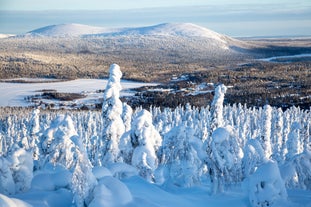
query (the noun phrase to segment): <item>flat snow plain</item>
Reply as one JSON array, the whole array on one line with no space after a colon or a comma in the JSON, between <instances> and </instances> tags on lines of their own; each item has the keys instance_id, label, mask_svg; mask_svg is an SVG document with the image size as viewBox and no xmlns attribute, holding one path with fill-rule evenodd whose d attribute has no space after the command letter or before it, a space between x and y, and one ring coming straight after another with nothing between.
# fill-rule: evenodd
<instances>
[{"instance_id":1,"label":"flat snow plain","mask_svg":"<svg viewBox=\"0 0 311 207\"><path fill-rule=\"evenodd\" d=\"M109 79L79 79L68 81L56 82L52 80L48 79L27 79L28 82L33 81L40 81L40 83L20 83L4 82L0 82L0 106L4 107L7 106L28 106L32 104L25 101L25 97L33 95L38 94L40 90L56 90L57 92L70 93L83 93L87 95L86 99L94 99L103 97L102 93L96 93L97 90L104 90ZM138 82L122 80L121 83L123 89L120 96L131 95L130 90L136 88L148 85L157 85L155 84L144 83Z\"/></svg>"}]
</instances>

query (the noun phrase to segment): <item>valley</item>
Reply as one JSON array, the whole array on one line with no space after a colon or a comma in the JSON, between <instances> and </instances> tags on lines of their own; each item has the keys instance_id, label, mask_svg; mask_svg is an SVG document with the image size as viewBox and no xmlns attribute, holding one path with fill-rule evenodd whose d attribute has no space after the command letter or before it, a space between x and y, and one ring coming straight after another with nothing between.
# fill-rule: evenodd
<instances>
[{"instance_id":1,"label":"valley","mask_svg":"<svg viewBox=\"0 0 311 207\"><path fill-rule=\"evenodd\" d=\"M23 35L0 39L0 78L4 79L25 77L32 78L49 78L71 80L82 78L93 79L102 79L108 77L108 68L111 63L117 63L122 67L123 79L145 82L156 82L161 84L158 88L167 88L175 90L139 90L135 99L131 97L126 98L130 105L135 106L143 105L147 108L151 105L173 107L191 102L196 106L204 106L209 105L212 99L212 94L192 93L200 85L206 83L212 83L216 85L220 83L231 86L228 91L225 102L230 104L239 103L257 107L267 104L278 107L287 108L295 105L308 110L311 103L311 56L311 38L245 38L235 39L192 24L161 24L148 27L136 28L101 28L74 24L64 25L54 25L34 30Z\"/></svg>"}]
</instances>

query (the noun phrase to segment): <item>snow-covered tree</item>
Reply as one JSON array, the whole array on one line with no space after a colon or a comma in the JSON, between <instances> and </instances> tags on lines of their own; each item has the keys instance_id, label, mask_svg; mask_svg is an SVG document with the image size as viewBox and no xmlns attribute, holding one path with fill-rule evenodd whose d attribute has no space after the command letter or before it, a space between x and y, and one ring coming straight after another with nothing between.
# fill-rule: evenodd
<instances>
[{"instance_id":1,"label":"snow-covered tree","mask_svg":"<svg viewBox=\"0 0 311 207\"><path fill-rule=\"evenodd\" d=\"M34 161L35 168L38 168L40 166L37 166L40 155L39 145L40 141L39 142L40 123L39 116L40 110L38 109L34 109L29 123L29 136L30 138L29 143L30 151L32 151L35 162Z\"/></svg>"},{"instance_id":2,"label":"snow-covered tree","mask_svg":"<svg viewBox=\"0 0 311 207\"><path fill-rule=\"evenodd\" d=\"M274 112L276 113L275 116L276 116L275 121L272 122L274 126L274 128L272 132L271 133L272 150L273 152L272 157L277 161L280 163L284 161L284 157L283 157L281 152L283 141L283 113L281 108L280 108L276 111Z\"/></svg>"},{"instance_id":3,"label":"snow-covered tree","mask_svg":"<svg viewBox=\"0 0 311 207\"><path fill-rule=\"evenodd\" d=\"M15 185L10 167L11 163L5 157L1 156L0 157L0 193L3 194L7 195L14 194L15 192Z\"/></svg>"},{"instance_id":4,"label":"snow-covered tree","mask_svg":"<svg viewBox=\"0 0 311 207\"><path fill-rule=\"evenodd\" d=\"M231 126L227 126L225 127L220 127L215 130L212 135L211 150L211 156L209 164L211 177L213 184L213 193L222 192L224 189L225 184L235 183L241 181L242 177L242 170L241 165L243 154L242 150L238 144L236 134Z\"/></svg>"},{"instance_id":5,"label":"snow-covered tree","mask_svg":"<svg viewBox=\"0 0 311 207\"><path fill-rule=\"evenodd\" d=\"M281 200L286 200L287 194L284 183L281 176L277 163L273 161L267 161L258 168L255 173L250 176L249 181L249 198L250 202L253 207L267 207L272 206L276 203Z\"/></svg>"},{"instance_id":6,"label":"snow-covered tree","mask_svg":"<svg viewBox=\"0 0 311 207\"><path fill-rule=\"evenodd\" d=\"M225 124L223 118L223 105L225 94L227 90L227 87L223 84L219 84L215 89L215 93L211 106L211 118L210 125L211 123L210 129L212 133L216 128L226 125Z\"/></svg>"},{"instance_id":7,"label":"snow-covered tree","mask_svg":"<svg viewBox=\"0 0 311 207\"><path fill-rule=\"evenodd\" d=\"M139 171L140 175L150 182L154 182L154 172L158 165L158 161L157 152L162 143L162 139L160 135L153 125L152 122L152 117L151 113L146 110L143 110L138 113L133 121L132 125L131 138L131 142L134 149L132 157L132 165L136 167Z\"/></svg>"},{"instance_id":8,"label":"snow-covered tree","mask_svg":"<svg viewBox=\"0 0 311 207\"><path fill-rule=\"evenodd\" d=\"M125 131L125 127L122 118L123 107L122 103L119 98L119 93L122 88L120 82L122 75L120 68L117 64L113 64L110 66L109 73L110 73L109 78L104 94L104 99L102 107L102 114L104 126L103 128L102 137L103 143L104 145L102 149L103 151L103 156L101 159L102 163L100 164L106 165L114 162L121 161L119 155L119 142L121 137Z\"/></svg>"},{"instance_id":9,"label":"snow-covered tree","mask_svg":"<svg viewBox=\"0 0 311 207\"><path fill-rule=\"evenodd\" d=\"M198 149L202 149L202 141L194 136L194 132L192 128L181 125L171 129L163 138L163 144L161 148L161 167L163 171L165 183L168 184L172 184L183 187L190 187L200 183L200 180L202 164L201 158L198 151L196 150L196 146L199 145Z\"/></svg>"},{"instance_id":10,"label":"snow-covered tree","mask_svg":"<svg viewBox=\"0 0 311 207\"><path fill-rule=\"evenodd\" d=\"M59 115L52 123L51 127L46 131L44 136L46 139L43 143L44 151L46 155L45 163L47 164L51 163L55 165L60 165L64 167L72 173L72 178L70 187L74 194L74 200L77 206L81 207L85 205L84 203L90 202L91 198L89 197L96 183L96 179L92 173L92 167L86 153L84 144L78 135L74 126L73 121L69 115Z\"/></svg>"},{"instance_id":11,"label":"snow-covered tree","mask_svg":"<svg viewBox=\"0 0 311 207\"><path fill-rule=\"evenodd\" d=\"M69 169L73 167L75 163L74 154L74 150L75 146L71 139L77 139L78 135L75 129L73 121L69 115L59 115L52 123L50 128L46 130L42 137L46 139L42 142L42 146L45 156L45 162L50 162L56 164L62 164L65 168Z\"/></svg>"},{"instance_id":12,"label":"snow-covered tree","mask_svg":"<svg viewBox=\"0 0 311 207\"><path fill-rule=\"evenodd\" d=\"M125 131L130 131L131 129L131 125L133 112L132 108L128 105L129 104L123 103L123 108L122 119L124 123L125 129Z\"/></svg>"},{"instance_id":13,"label":"snow-covered tree","mask_svg":"<svg viewBox=\"0 0 311 207\"><path fill-rule=\"evenodd\" d=\"M266 158L269 160L272 154L271 139L271 129L272 113L272 109L270 105L265 105L264 108L264 116L262 122L263 120L263 125L261 129L262 129L262 141L263 149L265 153Z\"/></svg>"},{"instance_id":14,"label":"snow-covered tree","mask_svg":"<svg viewBox=\"0 0 311 207\"><path fill-rule=\"evenodd\" d=\"M27 191L30 187L31 185L31 181L33 177L33 157L31 152L28 152L22 148L19 148L17 145L11 156L12 161L11 166L12 176L15 183L15 192L18 193Z\"/></svg>"},{"instance_id":15,"label":"snow-covered tree","mask_svg":"<svg viewBox=\"0 0 311 207\"><path fill-rule=\"evenodd\" d=\"M74 166L72 167L71 172L72 170L71 188L73 192L74 196L74 201L77 207L82 207L86 205L86 206L91 202L92 198L92 194L95 187L97 183L96 179L92 172L92 166L88 158L83 145L79 144L76 143L76 147L74 149L74 153L76 162Z\"/></svg>"},{"instance_id":16,"label":"snow-covered tree","mask_svg":"<svg viewBox=\"0 0 311 207\"><path fill-rule=\"evenodd\" d=\"M247 177L254 173L255 171L263 162L267 161L265 154L259 139L252 139L252 138L248 140L244 148L244 155L242 161L242 170L245 178L246 177Z\"/></svg>"},{"instance_id":17,"label":"snow-covered tree","mask_svg":"<svg viewBox=\"0 0 311 207\"><path fill-rule=\"evenodd\" d=\"M301 153L303 151L303 147L301 142L300 139L300 129L301 127L299 123L298 122L294 122L291 126L291 130L289 134L288 135L288 139L286 143L288 152L286 155L286 158L289 159L290 159L296 155Z\"/></svg>"}]
</instances>

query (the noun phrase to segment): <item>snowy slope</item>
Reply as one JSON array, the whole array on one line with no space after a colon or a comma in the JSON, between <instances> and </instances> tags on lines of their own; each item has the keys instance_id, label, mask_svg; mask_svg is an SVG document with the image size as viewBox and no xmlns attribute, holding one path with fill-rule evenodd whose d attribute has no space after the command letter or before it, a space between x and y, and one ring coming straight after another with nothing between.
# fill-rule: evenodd
<instances>
[{"instance_id":1,"label":"snowy slope","mask_svg":"<svg viewBox=\"0 0 311 207\"><path fill-rule=\"evenodd\" d=\"M197 25L189 23L165 23L161 24L145 27L129 28L120 29L120 31L118 32L104 33L100 35L111 35L115 36L120 35L127 35L125 36L134 35L138 35L159 36L171 36L192 37L200 37L209 38L221 41L223 41L224 36L213 31Z\"/></svg>"},{"instance_id":2,"label":"snowy slope","mask_svg":"<svg viewBox=\"0 0 311 207\"><path fill-rule=\"evenodd\" d=\"M112 29L108 29L101 27L97 27L79 24L62 24L58 25L52 25L36 29L31 31L26 34L26 36L37 36L58 37L67 37L65 36L71 37L75 37L85 35L95 34L111 32L116 32L117 30Z\"/></svg>"},{"instance_id":3,"label":"snowy slope","mask_svg":"<svg viewBox=\"0 0 311 207\"><path fill-rule=\"evenodd\" d=\"M143 27L116 28L95 27L86 25L78 24L67 24L53 25L40 28L26 33L27 36L46 36L50 37L69 36L90 36L94 35L99 36L130 36L134 35L155 36L168 36L193 37L197 37L214 39L220 41L224 42L224 39L229 38L206 28L194 24L188 23L164 23L156 25Z\"/></svg>"}]
</instances>

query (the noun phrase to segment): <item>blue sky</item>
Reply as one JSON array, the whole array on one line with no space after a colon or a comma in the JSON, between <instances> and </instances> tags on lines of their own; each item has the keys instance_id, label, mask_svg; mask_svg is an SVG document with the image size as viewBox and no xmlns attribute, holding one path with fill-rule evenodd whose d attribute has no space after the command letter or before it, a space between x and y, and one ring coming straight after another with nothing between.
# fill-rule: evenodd
<instances>
[{"instance_id":1,"label":"blue sky","mask_svg":"<svg viewBox=\"0 0 311 207\"><path fill-rule=\"evenodd\" d=\"M288 5L294 5L297 7L302 7L311 6L311 0L131 0L66 0L0 0L0 4L1 10L51 10L58 9L85 10L83 9L90 10L123 9L143 8L158 7L190 6L203 5L216 5L231 4L235 5L239 4L256 5L264 5L266 6L271 5L278 4L282 7Z\"/></svg>"}]
</instances>

